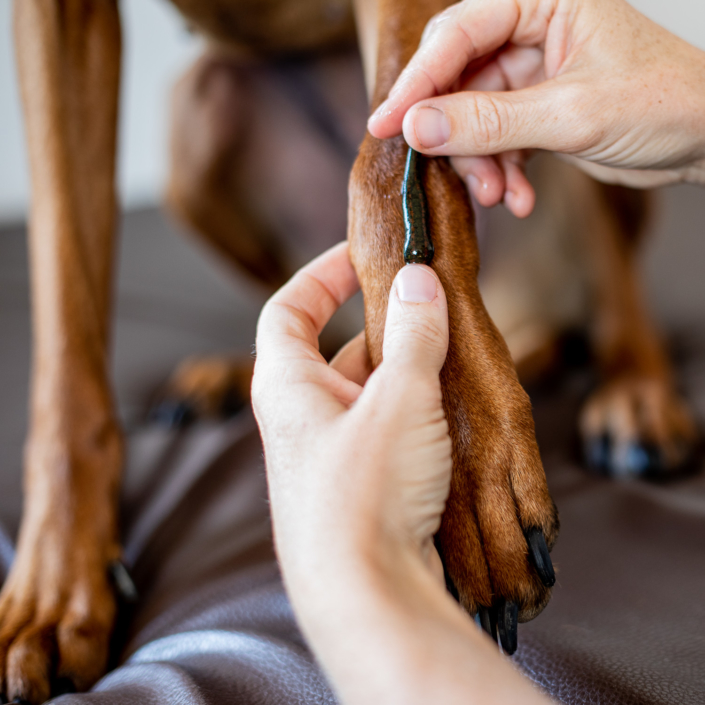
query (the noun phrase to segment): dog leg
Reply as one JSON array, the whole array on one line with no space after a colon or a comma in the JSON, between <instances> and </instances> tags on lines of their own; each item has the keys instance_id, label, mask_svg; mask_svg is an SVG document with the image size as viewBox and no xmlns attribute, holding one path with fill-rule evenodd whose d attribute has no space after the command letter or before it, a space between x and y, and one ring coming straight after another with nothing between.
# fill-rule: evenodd
<instances>
[{"instance_id":1,"label":"dog leg","mask_svg":"<svg viewBox=\"0 0 705 705\"><path fill-rule=\"evenodd\" d=\"M528 557L537 555L536 543L554 544L558 528L556 510L548 492L536 442L529 400L519 383L506 346L484 308L476 283L479 263L473 216L465 187L445 159L426 160L425 187L428 199L430 227L435 247L433 265L447 292L451 333L448 357L441 375L445 408L453 444L453 475L450 494L436 542L447 572L462 605L472 614L485 607L499 614L506 652L516 648L516 621L508 626L518 606L519 620L529 620L540 612L550 597L551 574L533 568ZM400 190L407 148L402 138L380 141L366 135L350 180L349 238L353 260L364 294L368 345L373 364L380 363L387 301L394 275L403 265L404 230ZM380 103L417 46L426 21L446 4L438 0L423 0L410 4L397 0L381 0L374 12L366 1L359 15L361 26L371 17L378 16L377 68L372 107ZM363 25L363 47L371 45L367 31ZM527 535L531 537L532 549L527 548Z\"/></svg>"},{"instance_id":2,"label":"dog leg","mask_svg":"<svg viewBox=\"0 0 705 705\"><path fill-rule=\"evenodd\" d=\"M602 377L601 385L583 407L580 425L588 463L597 471L617 476L666 476L679 470L691 455L696 434L691 414L676 390L671 367L661 339L648 313L638 279L636 256L637 246L646 218L648 194L616 186L605 186L593 182L594 197L590 225L586 230L591 255L595 304L591 335Z\"/></svg>"},{"instance_id":3,"label":"dog leg","mask_svg":"<svg viewBox=\"0 0 705 705\"><path fill-rule=\"evenodd\" d=\"M246 89L242 86L236 59L215 50L208 50L175 86L172 102L171 155L170 179L167 190L167 202L170 208L230 264L248 273L273 291L284 283L290 274L282 261L270 235L260 223L243 197L246 192L239 181L248 176L240 166L240 153L247 135L248 105Z\"/></svg>"},{"instance_id":4,"label":"dog leg","mask_svg":"<svg viewBox=\"0 0 705 705\"><path fill-rule=\"evenodd\" d=\"M223 260L240 272L246 272L271 292L283 284L290 274L271 236L249 206L241 179L247 178L247 170L242 167L241 151L247 136L247 124L251 119L247 88L243 86L237 59L220 50L209 49L176 84L172 97L171 168L166 197L169 208ZM250 357L208 356L186 359L173 373L161 398L150 412L154 420L165 425L177 427L200 417L226 417L248 403L253 361Z\"/></svg>"},{"instance_id":5,"label":"dog leg","mask_svg":"<svg viewBox=\"0 0 705 705\"><path fill-rule=\"evenodd\" d=\"M0 596L0 677L5 695L38 704L47 699L60 681L82 690L90 686L104 672L115 613L115 600L108 574L109 567L120 555L117 521L118 484L122 460L122 441L108 381L109 314L112 283L113 235L115 217L114 170L120 55L120 29L117 3L109 0L18 0L15 4L15 39L26 123L33 188L30 240L34 340L30 429L25 458L25 503L16 559Z\"/></svg>"}]
</instances>

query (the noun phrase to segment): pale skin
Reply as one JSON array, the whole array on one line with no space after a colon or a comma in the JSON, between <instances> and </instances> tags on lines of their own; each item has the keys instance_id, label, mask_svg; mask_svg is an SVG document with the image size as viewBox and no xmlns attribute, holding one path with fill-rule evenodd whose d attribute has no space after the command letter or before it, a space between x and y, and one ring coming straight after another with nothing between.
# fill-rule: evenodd
<instances>
[{"instance_id":1,"label":"pale skin","mask_svg":"<svg viewBox=\"0 0 705 705\"><path fill-rule=\"evenodd\" d=\"M658 26L622 0L464 0L435 17L427 26L422 43L384 102L369 120L368 128L375 137L386 138L403 133L409 145L426 154L450 156L457 171L465 178L473 195L486 207L503 201L514 214L523 218L532 211L536 195L522 171L527 149L544 149L559 153L599 180L635 187L651 187L680 182L705 183L705 135L701 126L705 108L705 53Z\"/></svg>"}]
</instances>

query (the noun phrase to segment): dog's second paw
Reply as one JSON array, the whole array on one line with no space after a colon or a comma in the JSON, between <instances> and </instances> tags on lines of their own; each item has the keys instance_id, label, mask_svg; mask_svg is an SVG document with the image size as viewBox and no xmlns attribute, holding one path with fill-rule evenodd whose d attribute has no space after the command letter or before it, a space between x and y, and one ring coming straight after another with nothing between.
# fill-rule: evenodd
<instances>
[{"instance_id":1,"label":"dog's second paw","mask_svg":"<svg viewBox=\"0 0 705 705\"><path fill-rule=\"evenodd\" d=\"M640 376L627 376L605 383L587 401L582 411L580 426L586 460L589 467L600 474L616 477L635 477L656 478L673 476L686 467L692 456L697 436L694 423L689 410L668 381L658 378L648 378Z\"/></svg>"},{"instance_id":2,"label":"dog's second paw","mask_svg":"<svg viewBox=\"0 0 705 705\"><path fill-rule=\"evenodd\" d=\"M103 675L106 667L109 643L116 611L115 591L108 574L106 557L94 555L82 545L72 546L68 554L55 544L56 534L46 527L34 548L21 547L16 561L0 596L0 673L2 677L2 690L10 701L17 699L37 705L60 693L86 690Z\"/></svg>"},{"instance_id":3,"label":"dog's second paw","mask_svg":"<svg viewBox=\"0 0 705 705\"><path fill-rule=\"evenodd\" d=\"M199 418L227 418L232 416L249 403L251 382L254 365L254 360L248 357L234 358L211 356L188 358L177 367L167 384L165 392L160 400L150 409L150 418L158 423L170 427L182 427Z\"/></svg>"},{"instance_id":4,"label":"dog's second paw","mask_svg":"<svg viewBox=\"0 0 705 705\"><path fill-rule=\"evenodd\" d=\"M99 414L87 417L97 423L92 428L85 422L69 441L49 433L38 423L28 441L26 455L25 506L16 555L0 595L0 692L11 701L17 699L38 705L54 695L75 690L86 690L105 673L116 611L116 594L121 587L110 574L110 568L120 557L117 524L117 503L119 470L122 464L122 440L115 423L98 423Z\"/></svg>"}]
</instances>

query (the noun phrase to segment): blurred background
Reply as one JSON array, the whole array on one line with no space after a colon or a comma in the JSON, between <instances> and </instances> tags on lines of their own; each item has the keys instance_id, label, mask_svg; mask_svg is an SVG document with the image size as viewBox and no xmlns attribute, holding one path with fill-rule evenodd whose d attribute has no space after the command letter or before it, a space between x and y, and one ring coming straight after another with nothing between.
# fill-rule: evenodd
<instances>
[{"instance_id":1,"label":"blurred background","mask_svg":"<svg viewBox=\"0 0 705 705\"><path fill-rule=\"evenodd\" d=\"M190 33L182 19L166 0L121 0L124 42L118 178L123 207L129 209L158 205L166 173L168 97L171 86L199 54L201 43L198 37ZM29 198L29 182L13 55L11 24L12 4L11 0L0 0L0 225L23 222ZM694 44L705 47L705 5L684 0L634 0L631 4L670 30Z\"/></svg>"},{"instance_id":2,"label":"blurred background","mask_svg":"<svg viewBox=\"0 0 705 705\"><path fill-rule=\"evenodd\" d=\"M199 56L203 44L165 0L122 0L123 34L123 65L118 165L119 193L122 207L116 314L114 372L121 413L128 425L139 421L154 389L165 380L175 365L188 355L232 351L248 353L253 341L257 313L267 293L245 277L237 277L159 209L168 169L169 96L173 84ZM30 195L27 163L13 54L11 0L0 0L0 322L0 512L9 528L17 526L22 448L26 427L30 340L25 222ZM350 162L364 130L365 111L362 81L355 52L346 50L312 71L331 96L330 114L343 128L322 147L332 165L317 182L301 178L310 166L285 143L293 133L301 144L318 140L305 123L317 120L288 97L274 111L285 129L270 141L262 134L277 124L275 119L260 127L259 137L253 137L253 148L273 159L283 154L282 185L295 186L291 204L272 205L272 222L305 242L299 257L309 257L345 236L345 189ZM705 210L702 190L690 186L664 189L643 255L645 281L656 316L670 336L686 331L697 337L705 328L703 308L705 245L701 224ZM705 48L705 5L679 0L636 0L633 5L685 39ZM275 102L265 95L268 86L276 88L278 77L259 80L254 74L247 79L263 86L252 100ZM343 314L349 326L362 326L359 303ZM705 369L689 369L689 381L705 383ZM268 177L253 169L253 179ZM326 202L338 204L326 211Z\"/></svg>"}]
</instances>

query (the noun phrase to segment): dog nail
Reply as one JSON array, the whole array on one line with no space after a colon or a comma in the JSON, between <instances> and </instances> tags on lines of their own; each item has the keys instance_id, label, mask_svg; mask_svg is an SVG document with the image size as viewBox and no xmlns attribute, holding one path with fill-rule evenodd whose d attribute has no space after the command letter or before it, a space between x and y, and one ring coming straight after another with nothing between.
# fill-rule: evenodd
<instances>
[{"instance_id":1,"label":"dog nail","mask_svg":"<svg viewBox=\"0 0 705 705\"><path fill-rule=\"evenodd\" d=\"M653 444L647 443L631 443L627 450L625 463L630 474L646 477L656 477L663 474L665 465L659 448Z\"/></svg>"},{"instance_id":2,"label":"dog nail","mask_svg":"<svg viewBox=\"0 0 705 705\"><path fill-rule=\"evenodd\" d=\"M12 701L11 705L32 705L30 702L24 699L17 697Z\"/></svg>"},{"instance_id":3,"label":"dog nail","mask_svg":"<svg viewBox=\"0 0 705 705\"><path fill-rule=\"evenodd\" d=\"M546 542L542 531L536 527L526 530L525 534L529 549L529 555L538 575L542 582L546 587L553 587L555 583L555 573Z\"/></svg>"},{"instance_id":4,"label":"dog nail","mask_svg":"<svg viewBox=\"0 0 705 705\"><path fill-rule=\"evenodd\" d=\"M132 604L138 601L139 595L137 589L127 569L123 563L119 560L109 564L108 571L118 595L125 603Z\"/></svg>"},{"instance_id":5,"label":"dog nail","mask_svg":"<svg viewBox=\"0 0 705 705\"><path fill-rule=\"evenodd\" d=\"M518 605L512 601L502 600L497 606L498 616L497 624L500 642L503 650L507 655L513 655L517 648L518 610Z\"/></svg>"},{"instance_id":6,"label":"dog nail","mask_svg":"<svg viewBox=\"0 0 705 705\"><path fill-rule=\"evenodd\" d=\"M52 687L52 697L57 697L66 694L72 694L77 692L73 681L69 678L57 678Z\"/></svg>"},{"instance_id":7,"label":"dog nail","mask_svg":"<svg viewBox=\"0 0 705 705\"><path fill-rule=\"evenodd\" d=\"M237 390L231 388L226 391L220 406L220 417L227 419L234 417L247 405L247 400L242 397Z\"/></svg>"},{"instance_id":8,"label":"dog nail","mask_svg":"<svg viewBox=\"0 0 705 705\"><path fill-rule=\"evenodd\" d=\"M586 442L585 449L586 463L588 468L602 475L609 474L611 462L611 442L609 436L605 434L597 438L590 439Z\"/></svg>"},{"instance_id":9,"label":"dog nail","mask_svg":"<svg viewBox=\"0 0 705 705\"><path fill-rule=\"evenodd\" d=\"M170 429L178 429L187 427L195 420L197 415L192 405L184 401L164 400L151 409L149 416L150 421Z\"/></svg>"},{"instance_id":10,"label":"dog nail","mask_svg":"<svg viewBox=\"0 0 705 705\"><path fill-rule=\"evenodd\" d=\"M479 625L485 633L489 635L496 643L497 641L497 624L496 609L492 607L488 608L480 605L478 609L478 619Z\"/></svg>"}]
</instances>

